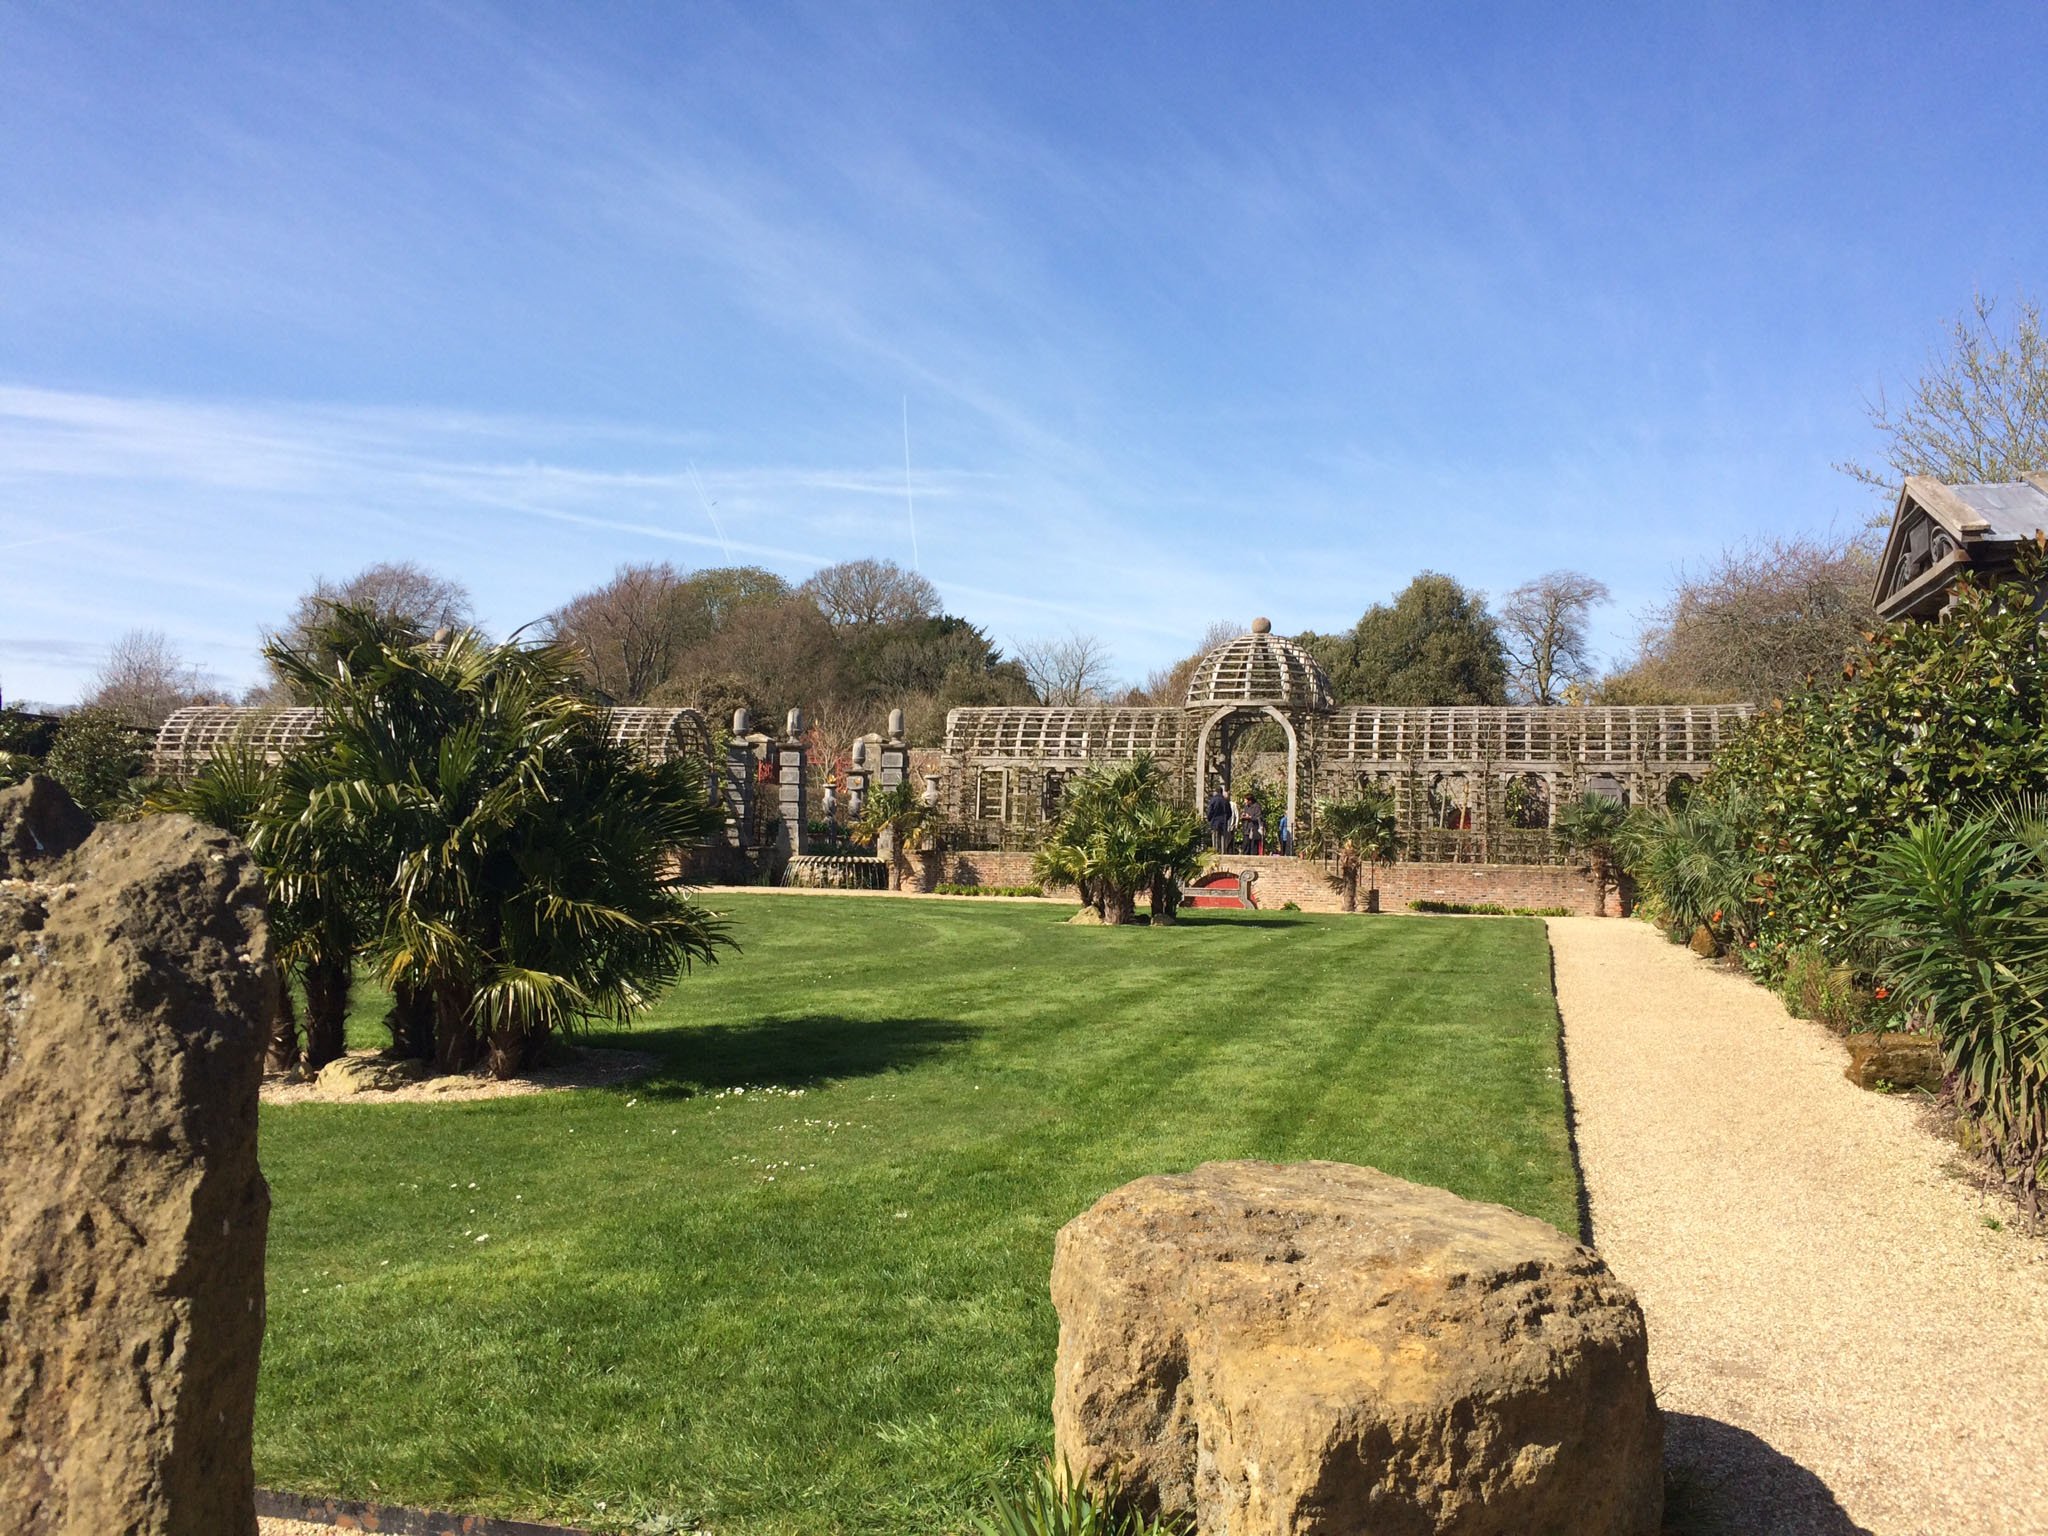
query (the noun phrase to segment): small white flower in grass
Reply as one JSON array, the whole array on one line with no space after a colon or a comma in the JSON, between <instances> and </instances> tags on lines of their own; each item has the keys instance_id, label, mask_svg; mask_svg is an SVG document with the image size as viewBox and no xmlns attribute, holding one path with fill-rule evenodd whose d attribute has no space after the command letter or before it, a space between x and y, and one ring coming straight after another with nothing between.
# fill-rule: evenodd
<instances>
[{"instance_id":1,"label":"small white flower in grass","mask_svg":"<svg viewBox=\"0 0 2048 1536\"><path fill-rule=\"evenodd\" d=\"M625 1107L629 1108L637 1106L637 1098L631 1098L626 1101Z\"/></svg>"},{"instance_id":2,"label":"small white flower in grass","mask_svg":"<svg viewBox=\"0 0 2048 1536\"><path fill-rule=\"evenodd\" d=\"M900 1210L894 1213L895 1219L907 1219L909 1212Z\"/></svg>"},{"instance_id":3,"label":"small white flower in grass","mask_svg":"<svg viewBox=\"0 0 2048 1536\"><path fill-rule=\"evenodd\" d=\"M475 1242L482 1243L488 1240L490 1234L486 1233L476 1235Z\"/></svg>"},{"instance_id":4,"label":"small white flower in grass","mask_svg":"<svg viewBox=\"0 0 2048 1536\"><path fill-rule=\"evenodd\" d=\"M468 1184L468 1188L472 1190L477 1189L479 1185L473 1181Z\"/></svg>"},{"instance_id":5,"label":"small white flower in grass","mask_svg":"<svg viewBox=\"0 0 2048 1536\"><path fill-rule=\"evenodd\" d=\"M391 1262L388 1259L380 1261L380 1267L388 1267Z\"/></svg>"}]
</instances>

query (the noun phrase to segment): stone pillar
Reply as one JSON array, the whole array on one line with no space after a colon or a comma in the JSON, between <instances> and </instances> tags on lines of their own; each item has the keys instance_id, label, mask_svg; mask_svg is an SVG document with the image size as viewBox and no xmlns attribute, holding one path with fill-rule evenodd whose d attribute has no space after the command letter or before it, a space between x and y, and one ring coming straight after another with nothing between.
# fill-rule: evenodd
<instances>
[{"instance_id":1,"label":"stone pillar","mask_svg":"<svg viewBox=\"0 0 2048 1536\"><path fill-rule=\"evenodd\" d=\"M751 725L749 713L745 708L734 711L731 735L727 742L720 788L728 823L726 835L729 846L744 851L750 846L754 792L754 756L749 744Z\"/></svg>"},{"instance_id":2,"label":"stone pillar","mask_svg":"<svg viewBox=\"0 0 2048 1536\"><path fill-rule=\"evenodd\" d=\"M847 817L849 825L858 820L864 810L867 795L878 759L878 738L870 736L856 739L852 744L846 790L847 796Z\"/></svg>"},{"instance_id":3,"label":"stone pillar","mask_svg":"<svg viewBox=\"0 0 2048 1536\"><path fill-rule=\"evenodd\" d=\"M807 769L802 709L793 707L788 713L784 740L775 749L778 809L781 815L783 830L778 851L781 859L808 851L807 812Z\"/></svg>"},{"instance_id":4,"label":"stone pillar","mask_svg":"<svg viewBox=\"0 0 2048 1536\"><path fill-rule=\"evenodd\" d=\"M905 783L909 774L909 748L904 736L904 715L902 709L891 710L888 721L888 737L881 745L879 772L880 787L887 789Z\"/></svg>"},{"instance_id":5,"label":"stone pillar","mask_svg":"<svg viewBox=\"0 0 2048 1536\"><path fill-rule=\"evenodd\" d=\"M118 1531L133 1536L256 1536L251 1437L264 1318L264 1260L269 1194L257 1164L257 1091L279 983L269 944L262 878L245 850L230 836L174 814L93 829L50 779L36 778L0 794L0 1150L0 1528L19 1536Z\"/></svg>"}]
</instances>

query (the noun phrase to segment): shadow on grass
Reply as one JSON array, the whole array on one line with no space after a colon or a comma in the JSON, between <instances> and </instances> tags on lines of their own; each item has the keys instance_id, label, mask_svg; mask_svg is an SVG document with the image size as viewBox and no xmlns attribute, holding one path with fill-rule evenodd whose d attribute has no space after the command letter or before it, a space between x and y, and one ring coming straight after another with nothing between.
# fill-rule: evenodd
<instances>
[{"instance_id":1,"label":"shadow on grass","mask_svg":"<svg viewBox=\"0 0 2048 1536\"><path fill-rule=\"evenodd\" d=\"M1855 1523L1819 1477L1748 1431L1703 1416L1666 1412L1666 1513L1663 1536L1746 1536L1767 1532L1791 1536L1872 1536L1868 1529Z\"/></svg>"},{"instance_id":2,"label":"shadow on grass","mask_svg":"<svg viewBox=\"0 0 2048 1536\"><path fill-rule=\"evenodd\" d=\"M688 1095L736 1087L814 1087L830 1081L903 1070L981 1034L982 1027L957 1021L925 1018L851 1018L829 1013L766 1018L742 1024L650 1029L615 1038L617 1044L658 1054L663 1065L633 1087L643 1095Z\"/></svg>"},{"instance_id":3,"label":"shadow on grass","mask_svg":"<svg viewBox=\"0 0 2048 1536\"><path fill-rule=\"evenodd\" d=\"M1263 914L1255 916L1240 916L1233 912L1215 911L1189 913L1184 907L1176 916L1177 926L1248 928L1287 928L1311 925L1304 916L1297 915Z\"/></svg>"}]
</instances>

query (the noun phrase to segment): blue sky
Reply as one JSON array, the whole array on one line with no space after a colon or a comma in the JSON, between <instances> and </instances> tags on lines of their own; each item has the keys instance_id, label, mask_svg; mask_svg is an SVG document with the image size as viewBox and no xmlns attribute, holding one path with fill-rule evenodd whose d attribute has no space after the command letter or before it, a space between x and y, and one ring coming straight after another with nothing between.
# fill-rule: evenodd
<instances>
[{"instance_id":1,"label":"blue sky","mask_svg":"<svg viewBox=\"0 0 2048 1536\"><path fill-rule=\"evenodd\" d=\"M68 5L0 0L0 686L10 698L74 699L117 634L152 626L230 686L255 677L257 638L315 578L405 557L462 578L495 630L533 619L627 560L763 563L791 577L863 553L913 562L1004 643L1077 628L1102 635L1132 678L1184 652L1211 619L1269 614L1281 630L1340 627L1428 566L1495 593L1558 565L1589 570L1614 588L1599 638L1618 653L1676 568L1751 532L1855 527L1873 505L1832 463L1877 454L1862 404L1879 384L1909 380L1974 289L2038 292L2048 245L2048 96L2033 83L2048 29L2041 6L853 5ZM907 402L916 530L904 499Z\"/></svg>"}]
</instances>

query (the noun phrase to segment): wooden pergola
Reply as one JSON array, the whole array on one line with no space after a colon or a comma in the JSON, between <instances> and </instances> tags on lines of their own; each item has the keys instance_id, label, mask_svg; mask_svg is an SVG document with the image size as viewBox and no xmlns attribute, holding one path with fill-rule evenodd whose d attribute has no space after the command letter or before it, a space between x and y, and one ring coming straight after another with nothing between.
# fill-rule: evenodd
<instances>
[{"instance_id":1,"label":"wooden pergola","mask_svg":"<svg viewBox=\"0 0 2048 1536\"><path fill-rule=\"evenodd\" d=\"M1752 712L1749 705L1592 707L1337 707L1328 678L1310 654L1261 621L1201 659L1181 706L1062 709L1022 707L956 709L948 715L940 805L958 847L1026 846L1055 814L1066 778L1093 765L1149 754L1165 768L1189 803L1199 806L1212 782L1230 780L1233 760L1250 732L1271 721L1286 739L1287 810L1297 830L1312 826L1316 800L1342 798L1370 784L1392 794L1405 857L1435 861L1549 863L1560 857L1548 833L1552 810L1591 791L1633 804L1675 804L1705 773L1718 749Z\"/></svg>"}]
</instances>

